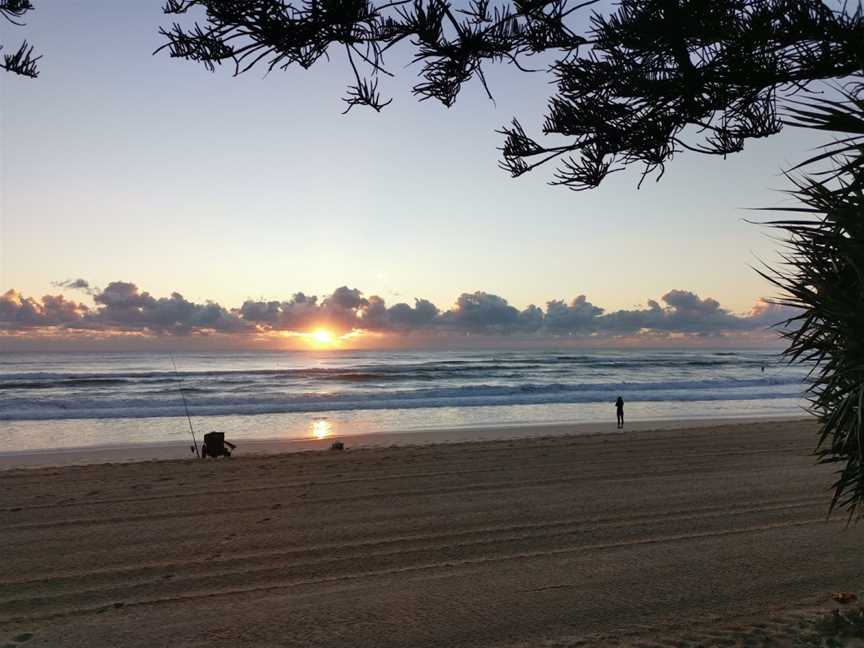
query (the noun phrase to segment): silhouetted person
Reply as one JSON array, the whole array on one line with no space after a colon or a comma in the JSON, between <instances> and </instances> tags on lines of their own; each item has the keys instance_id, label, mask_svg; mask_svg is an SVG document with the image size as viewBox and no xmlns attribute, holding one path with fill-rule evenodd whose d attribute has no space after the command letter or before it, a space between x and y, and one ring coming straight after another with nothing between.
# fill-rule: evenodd
<instances>
[{"instance_id":1,"label":"silhouetted person","mask_svg":"<svg viewBox=\"0 0 864 648\"><path fill-rule=\"evenodd\" d=\"M617 412L617 425L618 429L622 429L624 425L624 400L620 395L617 399L615 404Z\"/></svg>"}]
</instances>

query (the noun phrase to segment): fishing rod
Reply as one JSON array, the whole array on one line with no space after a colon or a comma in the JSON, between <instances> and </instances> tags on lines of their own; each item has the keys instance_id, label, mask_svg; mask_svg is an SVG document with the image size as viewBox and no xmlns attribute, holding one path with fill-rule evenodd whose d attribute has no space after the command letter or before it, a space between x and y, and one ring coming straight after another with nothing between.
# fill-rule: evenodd
<instances>
[{"instance_id":1,"label":"fishing rod","mask_svg":"<svg viewBox=\"0 0 864 648\"><path fill-rule=\"evenodd\" d=\"M194 451L197 458L200 458L200 454L198 448L190 415L187 402L182 385L182 380L179 374L173 355L173 354L168 353L172 363L177 381L178 387L182 400L193 442Z\"/></svg>"}]
</instances>

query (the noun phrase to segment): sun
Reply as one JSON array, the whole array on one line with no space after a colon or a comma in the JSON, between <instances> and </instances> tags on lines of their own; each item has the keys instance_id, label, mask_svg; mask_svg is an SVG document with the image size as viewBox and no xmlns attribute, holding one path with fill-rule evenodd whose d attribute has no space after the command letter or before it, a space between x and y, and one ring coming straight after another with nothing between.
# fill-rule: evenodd
<instances>
[{"instance_id":1,"label":"sun","mask_svg":"<svg viewBox=\"0 0 864 648\"><path fill-rule=\"evenodd\" d=\"M317 344L322 345L329 345L334 343L335 339L332 333L325 329L316 329L311 335L312 340Z\"/></svg>"},{"instance_id":2,"label":"sun","mask_svg":"<svg viewBox=\"0 0 864 648\"><path fill-rule=\"evenodd\" d=\"M365 332L357 330L352 330L343 334L336 332L324 327L318 327L310 330L301 332L297 331L289 331L282 333L286 337L293 337L300 338L305 344L307 348L321 350L332 350L342 348L345 343L358 337Z\"/></svg>"}]
</instances>

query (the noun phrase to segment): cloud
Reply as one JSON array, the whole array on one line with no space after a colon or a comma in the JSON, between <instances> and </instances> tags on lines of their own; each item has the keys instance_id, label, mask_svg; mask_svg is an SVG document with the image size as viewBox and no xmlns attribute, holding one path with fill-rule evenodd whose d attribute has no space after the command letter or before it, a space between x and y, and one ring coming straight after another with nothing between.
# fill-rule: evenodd
<instances>
[{"instance_id":1,"label":"cloud","mask_svg":"<svg viewBox=\"0 0 864 648\"><path fill-rule=\"evenodd\" d=\"M86 280L80 278L76 279L71 279L63 281L57 281L51 282L51 285L57 288L65 289L80 290L91 295L97 292Z\"/></svg>"},{"instance_id":2,"label":"cloud","mask_svg":"<svg viewBox=\"0 0 864 648\"><path fill-rule=\"evenodd\" d=\"M660 298L667 305L663 306L653 300L648 300L646 309L621 310L610 313L602 318L605 330L619 334L633 334L645 330L656 332L708 335L730 332L750 330L759 327L747 317L737 316L720 307L720 303L711 298L701 298L693 292L675 289L668 292Z\"/></svg>"},{"instance_id":3,"label":"cloud","mask_svg":"<svg viewBox=\"0 0 864 648\"><path fill-rule=\"evenodd\" d=\"M722 307L717 300L680 289L670 290L657 301L648 299L645 307L608 312L581 295L570 301L550 300L542 307L531 305L521 311L499 295L480 291L462 293L451 307L443 311L426 299L415 299L413 305L401 302L388 306L382 296L365 296L359 289L342 286L322 297L297 292L288 300L247 300L238 308L229 308L212 301L194 303L175 291L168 297L155 297L131 282L115 281L102 290L92 290L88 282L81 279L57 283L68 289L91 290L93 307L63 297L47 295L38 300L11 290L0 297L0 330L11 331L52 328L140 334L155 336L222 335L242 336L308 332L321 327L339 335L358 330L386 334L563 337L602 339L638 338L653 339L685 336L694 338L764 335L768 327L795 315L796 311L760 298L747 314L735 314Z\"/></svg>"},{"instance_id":4,"label":"cloud","mask_svg":"<svg viewBox=\"0 0 864 648\"><path fill-rule=\"evenodd\" d=\"M293 331L304 330L324 324L319 321L319 304L316 296L310 297L299 291L289 301L245 301L237 313L243 320L270 329L280 331Z\"/></svg>"},{"instance_id":5,"label":"cloud","mask_svg":"<svg viewBox=\"0 0 864 648\"><path fill-rule=\"evenodd\" d=\"M16 330L37 328L54 327L78 323L86 317L90 310L87 306L67 299L61 295L47 295L38 300L24 296L14 290L9 290L0 296L0 330Z\"/></svg>"},{"instance_id":6,"label":"cloud","mask_svg":"<svg viewBox=\"0 0 864 648\"><path fill-rule=\"evenodd\" d=\"M610 334L629 335L647 331L657 334L685 334L701 336L715 336L766 330L795 315L794 309L774 305L761 297L747 315L736 315L721 307L718 301L711 298L701 298L693 292L675 289L662 296L663 306L653 300L648 300L646 309L620 310L601 317L602 331Z\"/></svg>"},{"instance_id":7,"label":"cloud","mask_svg":"<svg viewBox=\"0 0 864 648\"><path fill-rule=\"evenodd\" d=\"M373 296L368 299L368 303L360 312L358 325L368 330L384 332L388 331L401 332L419 330L424 330L434 327L440 312L438 308L428 300L422 299L416 299L413 307L406 303L401 302L388 307L383 299L378 296Z\"/></svg>"},{"instance_id":8,"label":"cloud","mask_svg":"<svg viewBox=\"0 0 864 648\"><path fill-rule=\"evenodd\" d=\"M543 325L548 332L573 334L577 333L592 332L596 331L596 322L603 314L604 310L590 303L584 295L580 295L569 304L559 300L548 301Z\"/></svg>"},{"instance_id":9,"label":"cloud","mask_svg":"<svg viewBox=\"0 0 864 648\"><path fill-rule=\"evenodd\" d=\"M789 320L796 317L801 313L800 309L780 304L764 298L759 298L747 316L747 320L755 326L776 327L783 325Z\"/></svg>"},{"instance_id":10,"label":"cloud","mask_svg":"<svg viewBox=\"0 0 864 648\"><path fill-rule=\"evenodd\" d=\"M360 291L343 286L321 300L314 296L310 297L298 292L288 301L245 301L238 312L245 321L252 322L277 331L303 332L318 328L326 328L336 333L342 334L358 329L380 332L426 329L434 326L439 313L438 309L428 300L416 299L414 308L402 302L388 308L380 296L364 297Z\"/></svg>"},{"instance_id":11,"label":"cloud","mask_svg":"<svg viewBox=\"0 0 864 648\"><path fill-rule=\"evenodd\" d=\"M464 293L460 295L454 307L440 316L439 321L441 326L460 332L492 334L502 334L511 333L519 329L520 311L514 307L508 304L507 300L496 295L479 291L472 293Z\"/></svg>"},{"instance_id":12,"label":"cloud","mask_svg":"<svg viewBox=\"0 0 864 648\"><path fill-rule=\"evenodd\" d=\"M135 284L119 281L110 283L104 290L94 295L94 300L100 309L87 320L109 327L114 327L124 330L142 330L156 334L165 333L177 335L206 332L234 333L254 331L255 326L216 303L209 301L204 304L197 304L189 301L176 291L168 298L154 298L147 292L140 292Z\"/></svg>"}]
</instances>

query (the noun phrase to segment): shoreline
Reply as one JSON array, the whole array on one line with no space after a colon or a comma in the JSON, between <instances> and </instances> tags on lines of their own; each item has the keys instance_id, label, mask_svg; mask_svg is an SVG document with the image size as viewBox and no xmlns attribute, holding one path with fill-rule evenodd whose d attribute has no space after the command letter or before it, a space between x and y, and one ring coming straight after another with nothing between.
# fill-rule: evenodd
<instances>
[{"instance_id":1,"label":"shoreline","mask_svg":"<svg viewBox=\"0 0 864 648\"><path fill-rule=\"evenodd\" d=\"M689 429L758 423L785 423L812 420L808 415L790 415L786 416L755 416L644 420L626 422L624 430L619 430L614 422L562 422L481 424L442 428L428 428L353 434L340 434L319 438L268 438L240 439L234 457L250 457L327 450L334 441L342 441L348 449L445 444L559 436L574 436L619 435L623 433ZM124 444L0 452L0 472L19 469L162 461L180 461L195 458L190 449L192 443L157 442L141 444ZM202 440L196 435L199 445Z\"/></svg>"}]
</instances>

